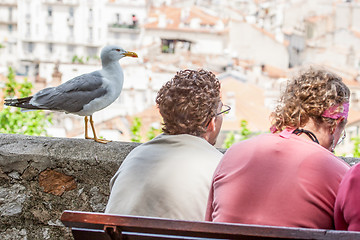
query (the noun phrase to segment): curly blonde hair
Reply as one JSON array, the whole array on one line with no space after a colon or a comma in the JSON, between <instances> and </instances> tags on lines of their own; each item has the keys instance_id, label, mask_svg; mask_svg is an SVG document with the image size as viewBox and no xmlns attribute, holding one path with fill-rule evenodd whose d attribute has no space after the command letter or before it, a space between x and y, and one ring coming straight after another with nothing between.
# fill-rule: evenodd
<instances>
[{"instance_id":1,"label":"curly blonde hair","mask_svg":"<svg viewBox=\"0 0 360 240\"><path fill-rule=\"evenodd\" d=\"M342 104L349 101L350 93L349 89L342 81L341 77L324 69L311 67L301 73L296 77L292 81L288 82L286 89L282 95L279 104L271 115L273 123L274 132L282 130L287 127L295 128L304 127L311 117L314 121L318 125L325 123L332 129L335 125L337 120L324 117L322 115L326 109L337 104Z\"/></svg>"},{"instance_id":2,"label":"curly blonde hair","mask_svg":"<svg viewBox=\"0 0 360 240\"><path fill-rule=\"evenodd\" d=\"M159 91L156 100L158 107L163 118L163 132L171 135L178 134L188 134L196 136L200 136L206 132L207 124L215 115L220 102L220 83L214 74L208 71L201 69L197 71L188 69L177 72L175 76L163 86Z\"/></svg>"}]
</instances>

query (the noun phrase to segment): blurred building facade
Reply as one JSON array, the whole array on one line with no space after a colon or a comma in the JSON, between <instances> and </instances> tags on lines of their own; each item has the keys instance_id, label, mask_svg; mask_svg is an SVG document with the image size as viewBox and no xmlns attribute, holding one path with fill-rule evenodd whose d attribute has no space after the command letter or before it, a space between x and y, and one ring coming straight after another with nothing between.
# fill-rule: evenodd
<instances>
[{"instance_id":1,"label":"blurred building facade","mask_svg":"<svg viewBox=\"0 0 360 240\"><path fill-rule=\"evenodd\" d=\"M101 48L108 44L114 44L138 53L139 59L122 59L120 63L124 69L125 78L124 89L119 99L109 107L94 115L102 136L110 139L128 141L131 136L130 126L135 116L143 118L143 133L151 126L160 126L161 120L155 106L155 97L162 84L170 79L178 70L186 68L196 69L203 68L213 71L219 78L223 85L223 102L233 106L232 113L225 117L223 131L238 131L241 119L248 121L250 130L254 132L266 132L270 126L269 115L276 105L282 89L286 86L286 80L301 67L311 65L323 66L341 75L351 90L351 108L348 127L348 136L359 136L360 121L360 1L298 0L281 1L277 0L188 0L184 1L174 0L37 0L1 0L0 7L0 74L5 76L8 66L14 67L19 75L28 76L35 84L36 90L50 86L55 86L78 75L99 69L101 65L99 55ZM56 126L49 130L52 136L79 137L83 134L82 119L75 116L58 113L56 119ZM351 152L353 142L349 139L338 151L345 153Z\"/></svg>"}]
</instances>

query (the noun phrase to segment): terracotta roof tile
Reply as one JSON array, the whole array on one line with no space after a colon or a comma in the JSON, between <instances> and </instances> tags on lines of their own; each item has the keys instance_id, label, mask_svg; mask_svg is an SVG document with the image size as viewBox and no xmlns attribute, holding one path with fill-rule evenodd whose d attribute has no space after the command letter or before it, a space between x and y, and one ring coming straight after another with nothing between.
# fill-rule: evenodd
<instances>
[{"instance_id":1,"label":"terracotta roof tile","mask_svg":"<svg viewBox=\"0 0 360 240\"><path fill-rule=\"evenodd\" d=\"M228 30L218 30L211 28L206 27L204 28L198 28L194 29L189 27L190 22L194 19L200 19L200 26L215 26L219 21L223 21L226 25L227 20L216 17L209 14L205 12L198 7L195 6L186 10L179 8L172 7L166 6L161 7L152 9L149 14L149 22L143 26L147 29L152 29L163 28L168 30L187 31L207 32L212 31L221 32L225 32ZM164 26L159 26L159 24L164 24Z\"/></svg>"},{"instance_id":2,"label":"terracotta roof tile","mask_svg":"<svg viewBox=\"0 0 360 240\"><path fill-rule=\"evenodd\" d=\"M355 37L360 38L360 32L355 30L351 30Z\"/></svg>"},{"instance_id":3,"label":"terracotta roof tile","mask_svg":"<svg viewBox=\"0 0 360 240\"><path fill-rule=\"evenodd\" d=\"M264 65L263 72L265 72L266 73L268 77L273 78L284 78L288 77L288 75L286 71L282 69L278 68L274 66L268 65Z\"/></svg>"}]
</instances>

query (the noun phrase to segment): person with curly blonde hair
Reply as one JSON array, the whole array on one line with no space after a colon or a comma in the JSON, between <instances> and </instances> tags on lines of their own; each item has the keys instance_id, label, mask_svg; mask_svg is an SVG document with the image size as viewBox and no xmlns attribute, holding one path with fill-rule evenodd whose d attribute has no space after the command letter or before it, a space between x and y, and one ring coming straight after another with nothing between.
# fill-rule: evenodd
<instances>
[{"instance_id":1,"label":"person with curly blonde hair","mask_svg":"<svg viewBox=\"0 0 360 240\"><path fill-rule=\"evenodd\" d=\"M289 81L277 107L272 114L273 124L271 128L271 133L263 134L235 144L228 149L218 166L215 172L210 192L206 216L206 220L210 221L311 228L326 229L334 229L334 203L341 179L350 167L332 153L337 143L341 141L348 115L350 91L339 76L324 69L318 69L310 67Z\"/></svg>"},{"instance_id":2,"label":"person with curly blonde hair","mask_svg":"<svg viewBox=\"0 0 360 240\"><path fill-rule=\"evenodd\" d=\"M159 90L156 100L157 105L163 118L163 133L148 142L137 147L129 153L110 183L111 193L105 212L110 213L157 217L186 220L204 220L206 206L212 175L223 154L214 147L218 135L223 121L223 114L231 109L223 105L220 98L220 82L212 72L201 69L197 70L181 70Z\"/></svg>"}]
</instances>

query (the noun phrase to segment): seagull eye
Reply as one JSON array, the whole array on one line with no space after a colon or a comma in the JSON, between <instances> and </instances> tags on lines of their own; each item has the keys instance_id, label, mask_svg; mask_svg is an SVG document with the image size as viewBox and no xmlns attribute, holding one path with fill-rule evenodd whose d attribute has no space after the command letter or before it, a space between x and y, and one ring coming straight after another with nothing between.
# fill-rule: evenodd
<instances>
[{"instance_id":1,"label":"seagull eye","mask_svg":"<svg viewBox=\"0 0 360 240\"><path fill-rule=\"evenodd\" d=\"M120 52L121 50L120 49L116 49L116 51Z\"/></svg>"}]
</instances>

